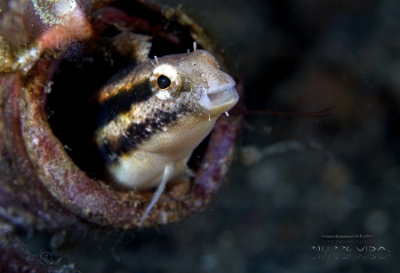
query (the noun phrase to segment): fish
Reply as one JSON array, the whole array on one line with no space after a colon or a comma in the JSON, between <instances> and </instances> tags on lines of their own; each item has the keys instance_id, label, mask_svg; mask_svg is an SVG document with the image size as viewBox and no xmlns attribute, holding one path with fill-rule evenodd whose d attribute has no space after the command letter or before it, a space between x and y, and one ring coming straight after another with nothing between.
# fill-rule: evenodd
<instances>
[{"instance_id":1,"label":"fish","mask_svg":"<svg viewBox=\"0 0 400 273\"><path fill-rule=\"evenodd\" d=\"M194 50L188 53L167 55L163 57L145 60L133 68L128 68L115 75L100 91L98 97L100 108L98 129L94 133L95 143L103 156L107 173L116 184L125 188L138 191L142 191L156 189L152 200L143 217L148 214L164 190L167 183L174 180L189 178L190 172L187 163L195 148L204 140L214 127L216 121L221 114L226 113L238 103L239 97L233 77L221 70L220 64L212 54L204 50L198 49L194 43Z\"/></svg>"}]
</instances>

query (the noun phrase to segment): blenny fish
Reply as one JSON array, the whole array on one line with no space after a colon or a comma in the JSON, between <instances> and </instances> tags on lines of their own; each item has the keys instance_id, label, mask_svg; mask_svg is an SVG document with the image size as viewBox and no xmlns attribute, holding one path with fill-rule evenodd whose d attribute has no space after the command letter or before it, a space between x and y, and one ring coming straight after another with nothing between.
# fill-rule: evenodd
<instances>
[{"instance_id":1,"label":"blenny fish","mask_svg":"<svg viewBox=\"0 0 400 273\"><path fill-rule=\"evenodd\" d=\"M100 90L98 98L101 109L99 127L95 133L95 141L105 159L107 172L115 183L128 189L139 190L150 190L157 187L153 198L142 217L142 223L164 190L167 183L177 179L188 179L190 173L187 163L193 151L210 132L219 116L223 113L228 111L238 102L239 96L235 88L235 81L231 76L221 70L220 66L215 57L206 51L197 49L194 43L194 51L183 54L168 55L160 58L148 59L139 64L133 69L126 69L114 77Z\"/></svg>"}]
</instances>

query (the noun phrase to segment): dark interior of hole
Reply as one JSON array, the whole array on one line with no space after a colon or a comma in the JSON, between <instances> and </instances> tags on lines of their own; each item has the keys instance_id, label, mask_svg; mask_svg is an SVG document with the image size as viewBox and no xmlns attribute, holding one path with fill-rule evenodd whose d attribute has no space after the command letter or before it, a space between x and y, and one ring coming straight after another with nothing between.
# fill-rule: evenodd
<instances>
[{"instance_id":1,"label":"dark interior of hole","mask_svg":"<svg viewBox=\"0 0 400 273\"><path fill-rule=\"evenodd\" d=\"M94 143L93 136L98 118L98 104L96 98L96 94L109 78L126 66L134 64L134 60L130 60L111 49L109 39L118 33L115 27L111 26L101 34L100 38L90 44L82 44L71 46L73 53L67 53L61 62L53 78L52 92L48 95L46 108L48 113L48 120L56 136L60 139L71 158L81 169L94 179L105 179L103 160ZM161 37L153 36L152 47L150 55L163 56L168 54L183 53L192 47L193 41L188 31L181 26L174 22L168 22L157 13L147 9L137 3L119 1L114 4L115 7L122 8L128 14L145 18L157 30L160 26L178 37L180 42L176 44ZM195 170L199 166L200 160L206 149L207 138L195 151L189 163L190 167ZM143 34L152 35L143 31Z\"/></svg>"}]
</instances>

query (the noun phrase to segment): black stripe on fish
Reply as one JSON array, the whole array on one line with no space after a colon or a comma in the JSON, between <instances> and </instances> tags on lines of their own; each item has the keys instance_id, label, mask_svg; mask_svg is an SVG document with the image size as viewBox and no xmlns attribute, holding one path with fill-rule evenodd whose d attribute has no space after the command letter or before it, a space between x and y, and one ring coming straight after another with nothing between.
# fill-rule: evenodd
<instances>
[{"instance_id":1,"label":"black stripe on fish","mask_svg":"<svg viewBox=\"0 0 400 273\"><path fill-rule=\"evenodd\" d=\"M106 100L100 104L100 110L97 128L99 128L103 126L116 118L119 114L128 112L131 108L133 104L135 104L146 101L152 96L152 92L149 86L148 81L144 81L133 88L129 90L122 90L116 95Z\"/></svg>"},{"instance_id":2,"label":"black stripe on fish","mask_svg":"<svg viewBox=\"0 0 400 273\"><path fill-rule=\"evenodd\" d=\"M163 130L163 128L172 124L177 120L178 113L176 112L171 113L160 110L161 111L156 112L154 116L150 118L146 118L145 122L137 124L133 123L125 130L126 134L120 137L115 141L110 141L102 144L101 151L105 157L106 161L112 161L113 159L111 155L115 155L120 156L127 153L137 149L138 145L155 134Z\"/></svg>"}]
</instances>

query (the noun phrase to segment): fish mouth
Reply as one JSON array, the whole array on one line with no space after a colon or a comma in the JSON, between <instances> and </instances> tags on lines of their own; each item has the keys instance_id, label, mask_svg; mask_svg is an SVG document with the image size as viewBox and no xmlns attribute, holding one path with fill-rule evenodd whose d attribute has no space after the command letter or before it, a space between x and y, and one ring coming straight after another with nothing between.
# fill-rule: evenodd
<instances>
[{"instance_id":1,"label":"fish mouth","mask_svg":"<svg viewBox=\"0 0 400 273\"><path fill-rule=\"evenodd\" d=\"M227 88L215 90L207 92L202 92L199 102L202 107L207 113L207 114L216 115L223 113L231 109L238 102L239 96L234 86L232 86Z\"/></svg>"}]
</instances>

